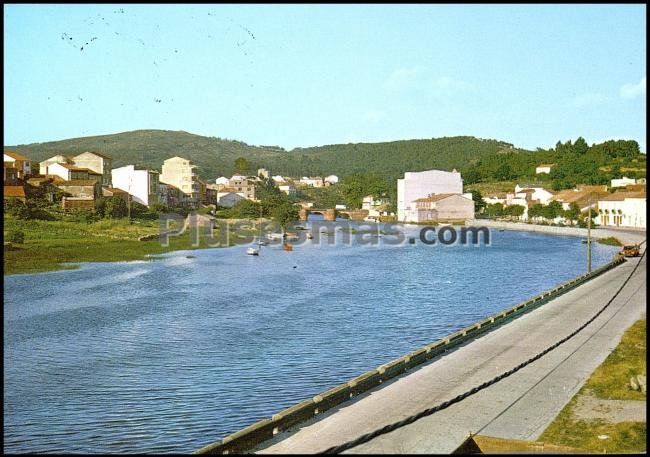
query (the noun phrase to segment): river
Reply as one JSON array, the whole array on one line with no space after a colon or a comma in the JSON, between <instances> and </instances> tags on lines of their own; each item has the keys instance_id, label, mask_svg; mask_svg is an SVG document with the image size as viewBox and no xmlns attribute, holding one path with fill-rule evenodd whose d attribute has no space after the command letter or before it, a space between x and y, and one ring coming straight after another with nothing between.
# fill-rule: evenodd
<instances>
[{"instance_id":1,"label":"river","mask_svg":"<svg viewBox=\"0 0 650 457\"><path fill-rule=\"evenodd\" d=\"M280 410L580 274L586 273L585 248L579 238L492 230L490 246L403 244L366 246L355 242L331 246L302 243L287 253L278 246L262 247L260 256L245 256L246 246L174 252L157 259L131 262L81 264L79 269L4 277L4 452L74 452L79 453L190 452ZM593 244L593 268L606 263L619 248Z\"/></svg>"}]
</instances>

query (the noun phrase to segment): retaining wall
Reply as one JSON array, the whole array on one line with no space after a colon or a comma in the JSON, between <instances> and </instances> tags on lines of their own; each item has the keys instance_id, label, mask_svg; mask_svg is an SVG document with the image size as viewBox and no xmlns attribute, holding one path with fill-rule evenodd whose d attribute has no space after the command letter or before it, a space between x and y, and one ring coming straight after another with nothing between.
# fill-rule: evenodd
<instances>
[{"instance_id":1,"label":"retaining wall","mask_svg":"<svg viewBox=\"0 0 650 457\"><path fill-rule=\"evenodd\" d=\"M401 375L407 371L438 356L460 344L473 340L485 332L492 330L512 320L573 289L583 283L625 262L622 256L617 255L614 260L591 272L573 279L526 301L513 306L420 348L404 356L386 363L347 382L331 388L313 397L276 413L269 419L264 419L225 437L222 441L209 444L194 452L196 454L222 454L243 453L261 444L276 435L318 415L391 379Z\"/></svg>"}]
</instances>

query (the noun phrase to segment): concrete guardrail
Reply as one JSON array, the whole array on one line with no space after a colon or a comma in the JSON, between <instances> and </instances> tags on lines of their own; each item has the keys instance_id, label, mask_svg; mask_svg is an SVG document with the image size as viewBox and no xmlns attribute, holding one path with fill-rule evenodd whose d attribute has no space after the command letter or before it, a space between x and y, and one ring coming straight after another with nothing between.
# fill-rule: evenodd
<instances>
[{"instance_id":1,"label":"concrete guardrail","mask_svg":"<svg viewBox=\"0 0 650 457\"><path fill-rule=\"evenodd\" d=\"M224 454L243 453L261 444L274 436L339 405L391 379L399 376L411 369L461 344L476 338L485 332L492 330L522 315L575 288L585 282L625 262L623 256L617 255L612 261L589 273L573 279L539 295L499 312L414 351L404 356L386 363L373 370L360 375L345 383L335 386L309 399L302 401L275 414L269 419L263 419L241 430L227 436L222 441L207 445L194 452L194 454Z\"/></svg>"}]
</instances>

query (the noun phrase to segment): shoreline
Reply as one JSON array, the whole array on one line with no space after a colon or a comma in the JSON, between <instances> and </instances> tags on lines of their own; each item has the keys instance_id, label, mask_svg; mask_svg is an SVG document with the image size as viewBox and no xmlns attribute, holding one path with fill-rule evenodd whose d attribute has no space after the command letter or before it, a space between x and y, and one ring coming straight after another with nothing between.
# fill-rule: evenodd
<instances>
[{"instance_id":1,"label":"shoreline","mask_svg":"<svg viewBox=\"0 0 650 457\"><path fill-rule=\"evenodd\" d=\"M529 231L564 236L587 237L588 229L577 227L566 227L532 224L521 222L509 222L477 219L468 222L467 226L482 226L490 228L501 229L516 231ZM601 238L614 237L618 239L624 245L641 243L646 240L646 230L642 229L624 228L620 229L596 227L591 229L591 236L596 240Z\"/></svg>"},{"instance_id":2,"label":"shoreline","mask_svg":"<svg viewBox=\"0 0 650 457\"><path fill-rule=\"evenodd\" d=\"M92 236L82 238L82 242L67 254L73 254L60 263L45 262L29 271L11 271L7 266L8 253L24 250L32 250L24 245L10 248L5 247L4 256L5 267L4 277L22 274L34 274L75 269L85 263L145 261L149 261L159 255L184 251L227 248L241 246L246 244L231 244L227 246L206 246L201 243L196 247L180 245L189 242L189 236L187 232L180 237L173 237L171 249L160 246L158 240L138 241L131 239L121 241L127 244L131 244L135 249L126 249L110 250L110 254L95 254L88 258L88 254L85 250L97 242L102 237ZM533 224L475 219L467 222L465 226L482 226L492 229L499 229L523 232L533 232L564 236L587 237L587 228L549 226ZM633 230L602 228L595 228L590 231L595 243L598 239L612 236L618 239L623 245L643 243L646 239L646 230Z\"/></svg>"}]
</instances>

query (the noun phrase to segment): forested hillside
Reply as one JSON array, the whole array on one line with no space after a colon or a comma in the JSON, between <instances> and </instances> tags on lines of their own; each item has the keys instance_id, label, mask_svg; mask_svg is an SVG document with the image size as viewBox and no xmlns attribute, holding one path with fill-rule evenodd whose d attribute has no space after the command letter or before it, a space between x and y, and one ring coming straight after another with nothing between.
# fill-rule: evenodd
<instances>
[{"instance_id":1,"label":"forested hillside","mask_svg":"<svg viewBox=\"0 0 650 457\"><path fill-rule=\"evenodd\" d=\"M532 179L547 181L556 189L571 187L578 183L600 184L624 174L630 177L644 177L646 172L645 154L640 154L638 142L630 140L613 140L590 146L581 138L563 143L558 142L555 148L530 151L516 148L511 144L502 141L479 139L467 136L374 143L341 144L286 150L277 146L254 146L238 141L196 135L183 131L140 130L122 133L16 146L5 146L5 150L16 151L38 162L57 154L71 155L90 150L113 156L113 167L130 164L160 170L164 160L177 155L191 159L199 166L199 173L202 178L210 181L219 176L231 176L235 169L234 163L237 158L244 157L251 165L252 172L261 167L269 168L272 173L293 176L336 174L341 177L357 174L371 173L393 184L406 171L418 171L430 169L460 170L466 184L486 182ZM535 175L535 167L542 163L555 164L550 175Z\"/></svg>"}]
</instances>

